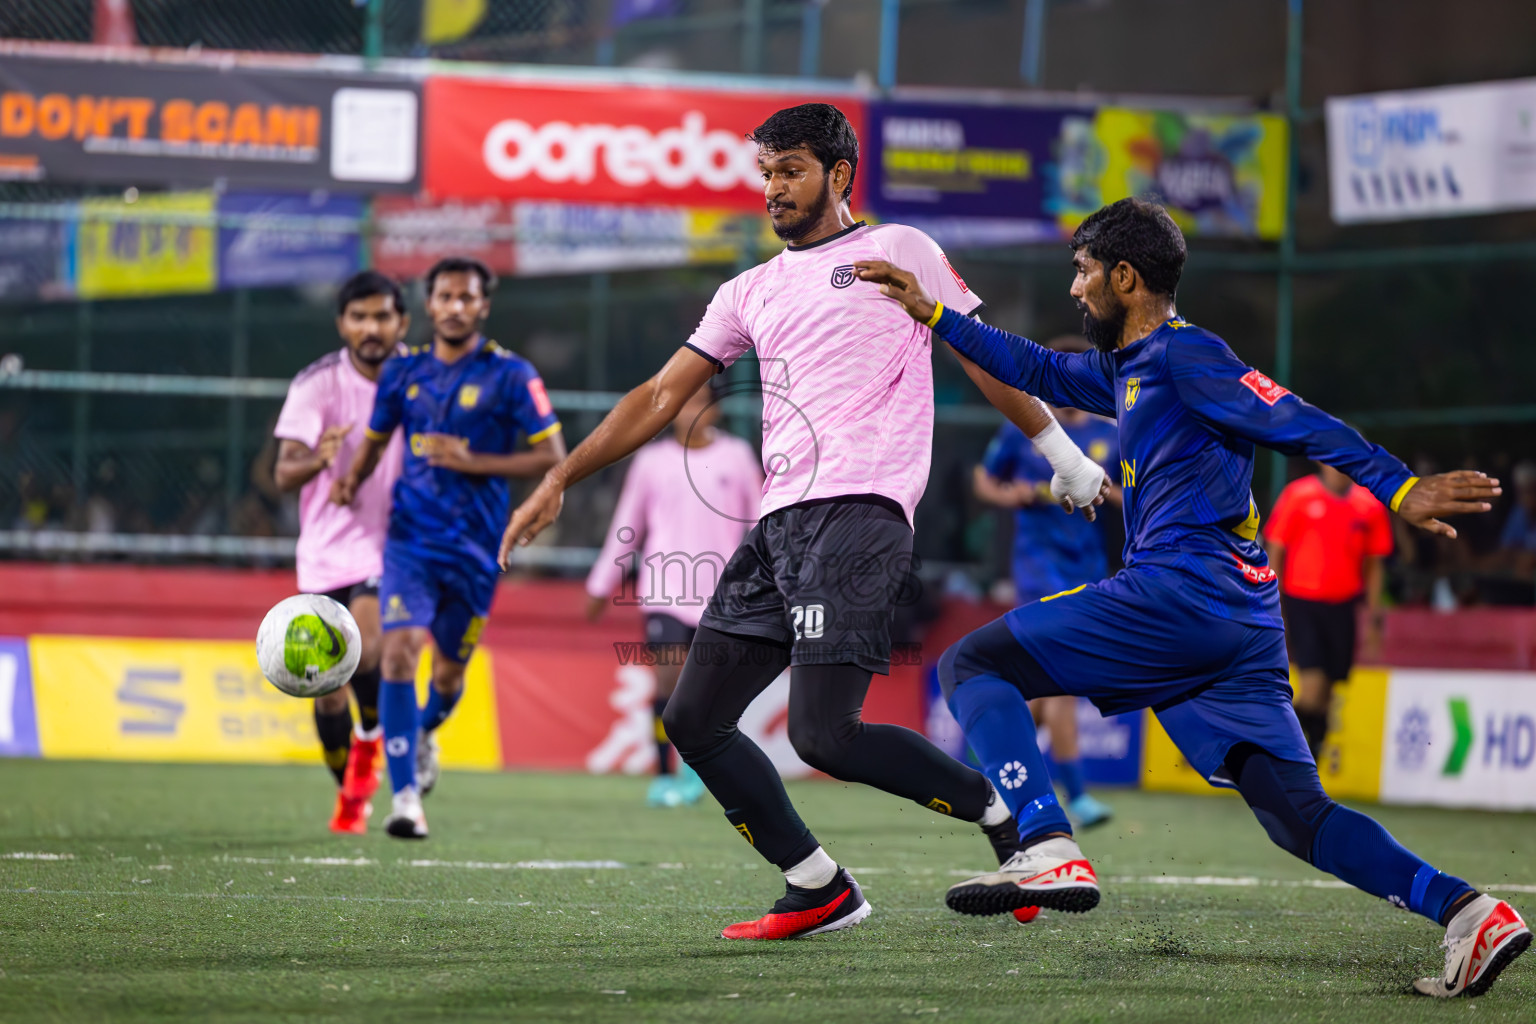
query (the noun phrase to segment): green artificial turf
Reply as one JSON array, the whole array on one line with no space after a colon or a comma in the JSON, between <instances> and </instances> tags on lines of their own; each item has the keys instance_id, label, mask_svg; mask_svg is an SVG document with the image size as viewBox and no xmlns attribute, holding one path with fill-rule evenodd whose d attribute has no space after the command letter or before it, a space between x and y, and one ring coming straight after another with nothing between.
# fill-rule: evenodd
<instances>
[{"instance_id":1,"label":"green artificial turf","mask_svg":"<svg viewBox=\"0 0 1536 1024\"><path fill-rule=\"evenodd\" d=\"M646 780L535 774L448 774L427 803L432 838L412 845L374 834L336 837L325 830L331 796L323 769L0 761L0 777L0 1020L497 1021L1108 1021L1529 1022L1536 1018L1536 954L1516 962L1484 999L1441 1004L1407 995L1410 980L1439 969L1441 929L1332 881L1274 848L1238 800L1114 791L1101 794L1117 811L1114 822L1081 837L1105 888L1104 902L1088 916L1043 913L1033 925L951 915L941 901L956 872L989 868L987 844L973 828L867 789L822 781L792 785L792 795L825 847L859 878L876 911L859 928L790 943L729 943L716 936L721 925L761 914L782 886L712 805L660 811L642 806ZM1378 808L1383 823L1433 863L1486 887L1536 885L1536 816ZM606 866L514 867L534 861L609 862ZM1536 906L1536 894L1505 892L1518 908Z\"/></svg>"}]
</instances>

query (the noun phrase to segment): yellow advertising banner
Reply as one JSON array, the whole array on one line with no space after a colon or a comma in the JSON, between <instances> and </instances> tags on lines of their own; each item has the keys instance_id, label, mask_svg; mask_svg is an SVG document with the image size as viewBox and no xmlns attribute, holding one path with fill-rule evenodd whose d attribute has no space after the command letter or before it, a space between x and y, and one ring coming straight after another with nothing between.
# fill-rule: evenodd
<instances>
[{"instance_id":1,"label":"yellow advertising banner","mask_svg":"<svg viewBox=\"0 0 1536 1024\"><path fill-rule=\"evenodd\" d=\"M1056 148L1057 178L1048 207L1057 213L1062 228L1068 233L1100 206L1131 196L1153 197L1163 205L1185 233L1193 235L1278 239L1283 232L1287 195L1288 126L1284 118L1273 114L1211 114L1103 107L1092 118L1066 117Z\"/></svg>"},{"instance_id":2,"label":"yellow advertising banner","mask_svg":"<svg viewBox=\"0 0 1536 1024\"><path fill-rule=\"evenodd\" d=\"M1332 797L1374 801L1379 799L1384 731L1390 671L1376 668L1355 668L1348 682L1335 686L1330 724L1319 765L1319 774L1326 792ZM1145 719L1141 784L1145 789L1192 793L1232 792L1210 786L1187 762L1149 709Z\"/></svg>"},{"instance_id":3,"label":"yellow advertising banner","mask_svg":"<svg viewBox=\"0 0 1536 1024\"><path fill-rule=\"evenodd\" d=\"M216 284L216 230L210 220L215 211L215 195L210 191L146 194L131 204L115 198L87 199L81 203L76 238L77 291L81 298L95 298L213 291ZM198 216L211 218L203 223L185 223Z\"/></svg>"},{"instance_id":4,"label":"yellow advertising banner","mask_svg":"<svg viewBox=\"0 0 1536 1024\"><path fill-rule=\"evenodd\" d=\"M310 701L286 696L265 680L257 666L253 643L226 641L162 640L69 636L33 636L30 641L39 743L43 757L115 760L266 763L318 762L319 752ZM500 767L499 737L489 653L480 651L468 665L465 695L449 720L439 731L444 767L493 771ZM418 699L425 698L430 663L424 656L417 679Z\"/></svg>"}]
</instances>

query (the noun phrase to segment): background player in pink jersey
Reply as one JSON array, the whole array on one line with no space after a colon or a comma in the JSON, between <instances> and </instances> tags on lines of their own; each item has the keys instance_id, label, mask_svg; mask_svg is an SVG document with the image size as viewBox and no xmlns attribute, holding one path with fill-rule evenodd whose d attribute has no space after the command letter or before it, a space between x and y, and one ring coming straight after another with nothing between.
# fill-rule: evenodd
<instances>
[{"instance_id":1,"label":"background player in pink jersey","mask_svg":"<svg viewBox=\"0 0 1536 1024\"><path fill-rule=\"evenodd\" d=\"M757 518L763 481L758 455L749 443L716 428L720 410L713 388L702 388L685 402L669 434L639 450L630 464L603 548L587 579L588 619L598 619L627 575L635 576L634 590L619 595L618 602L641 605L656 681L653 703L658 771L646 798L653 807L692 804L703 796L703 782L684 762L672 774L672 750L661 719L704 611L729 557Z\"/></svg>"},{"instance_id":2,"label":"background player in pink jersey","mask_svg":"<svg viewBox=\"0 0 1536 1024\"><path fill-rule=\"evenodd\" d=\"M294 378L273 433L281 442L274 476L282 491L300 489L301 526L296 555L298 585L301 592L325 594L347 606L358 623L362 641L361 660L349 686L315 700L314 715L326 763L336 777L339 789L330 829L337 832L365 833L371 796L377 784L381 739L378 710L381 640L378 588L392 487L401 467L400 440L395 437L375 473L348 508L329 503L332 483L343 474L363 437L374 402L378 377L386 360L395 353L410 323L398 284L380 272L363 271L342 284L337 300L337 327L346 346L315 361ZM348 692L356 698L359 710L355 742Z\"/></svg>"},{"instance_id":3,"label":"background player in pink jersey","mask_svg":"<svg viewBox=\"0 0 1536 1024\"><path fill-rule=\"evenodd\" d=\"M786 251L721 286L694 335L650 381L633 390L513 514L503 539L500 561L557 518L565 488L637 449L671 421L692 394L747 350L755 347L762 370L765 483L760 520L731 558L706 610L665 717L666 731L746 841L785 873L786 893L765 917L725 928L725 938L788 938L851 927L871 912L857 884L821 847L794 810L771 762L736 726L743 711L785 668L792 666L788 732L797 752L809 765L841 780L863 782L983 827L1002 861L1017 847L1013 821L987 780L906 728L864 724L860 713L873 673L887 673L891 655L890 623L897 600L910 599L912 515L927 481L933 440L932 335L855 274L854 262L898 254L955 309L972 314L982 305L926 234L898 225L869 226L854 220L849 208L859 142L841 111L816 102L779 111L754 131L768 212ZM1056 469L1058 493L1090 514L1107 484L1102 469L1074 446L1043 405L966 363L967 371L992 402L1031 436Z\"/></svg>"}]
</instances>

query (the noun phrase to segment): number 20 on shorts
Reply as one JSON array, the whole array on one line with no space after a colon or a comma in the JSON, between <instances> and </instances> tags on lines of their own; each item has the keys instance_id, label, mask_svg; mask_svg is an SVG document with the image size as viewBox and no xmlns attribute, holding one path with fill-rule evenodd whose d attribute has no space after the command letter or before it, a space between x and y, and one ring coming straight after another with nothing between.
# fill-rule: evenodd
<instances>
[{"instance_id":1,"label":"number 20 on shorts","mask_svg":"<svg viewBox=\"0 0 1536 1024\"><path fill-rule=\"evenodd\" d=\"M824 634L825 620L824 606L820 604L792 606L790 610L796 640L821 638Z\"/></svg>"}]
</instances>

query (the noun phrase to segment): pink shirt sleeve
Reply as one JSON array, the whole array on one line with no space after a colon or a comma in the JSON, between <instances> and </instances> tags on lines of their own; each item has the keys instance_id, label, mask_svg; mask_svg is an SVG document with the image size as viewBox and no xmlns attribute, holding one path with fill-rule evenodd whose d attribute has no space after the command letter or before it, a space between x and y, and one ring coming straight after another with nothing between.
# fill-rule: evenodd
<instances>
[{"instance_id":1,"label":"pink shirt sleeve","mask_svg":"<svg viewBox=\"0 0 1536 1024\"><path fill-rule=\"evenodd\" d=\"M888 254L891 263L914 274L930 295L945 305L969 316L984 304L954 269L936 242L920 230L905 225L891 224L879 226L878 240Z\"/></svg>"},{"instance_id":2,"label":"pink shirt sleeve","mask_svg":"<svg viewBox=\"0 0 1536 1024\"><path fill-rule=\"evenodd\" d=\"M627 472L602 549L588 576L586 587L589 597L611 597L622 580L625 572L619 562L627 555L641 547L646 535L646 507L648 503L647 483L653 475L646 468L645 448L633 457ZM628 542L620 539L621 530L629 537Z\"/></svg>"},{"instance_id":3,"label":"pink shirt sleeve","mask_svg":"<svg viewBox=\"0 0 1536 1024\"><path fill-rule=\"evenodd\" d=\"M706 310L697 328L686 344L691 348L717 363L722 368L729 366L752 346L752 341L738 314L738 299L745 274L739 276L721 285Z\"/></svg>"},{"instance_id":4,"label":"pink shirt sleeve","mask_svg":"<svg viewBox=\"0 0 1536 1024\"><path fill-rule=\"evenodd\" d=\"M318 445L324 429L322 410L324 405L322 390L322 382L328 375L322 372L314 372L303 376L291 384L274 428L274 436L279 439L294 440L314 450Z\"/></svg>"}]
</instances>

